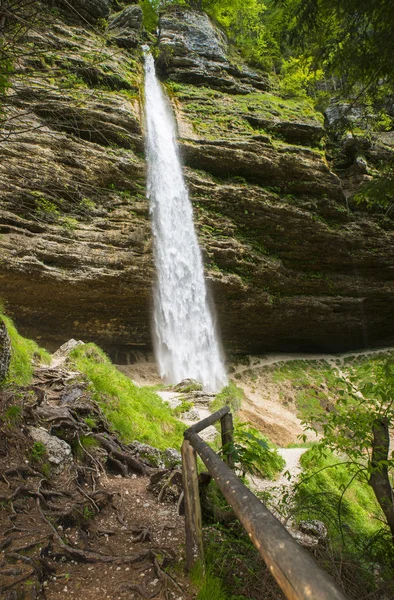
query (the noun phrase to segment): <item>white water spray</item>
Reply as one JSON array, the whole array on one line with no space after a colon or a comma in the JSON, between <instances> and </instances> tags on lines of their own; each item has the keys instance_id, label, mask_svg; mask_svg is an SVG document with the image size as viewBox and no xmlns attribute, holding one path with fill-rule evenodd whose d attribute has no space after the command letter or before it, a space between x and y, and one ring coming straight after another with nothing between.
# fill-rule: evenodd
<instances>
[{"instance_id":1,"label":"white water spray","mask_svg":"<svg viewBox=\"0 0 394 600\"><path fill-rule=\"evenodd\" d=\"M176 383L189 377L201 382L206 390L218 391L228 382L218 340L213 316L209 307L205 283L202 259L194 226L192 208L184 178L177 147L175 124L171 109L156 76L153 57L147 50L145 56L145 106L147 131L148 193L152 222L157 279L154 298L154 339L156 358L160 374L167 382Z\"/></svg>"}]
</instances>

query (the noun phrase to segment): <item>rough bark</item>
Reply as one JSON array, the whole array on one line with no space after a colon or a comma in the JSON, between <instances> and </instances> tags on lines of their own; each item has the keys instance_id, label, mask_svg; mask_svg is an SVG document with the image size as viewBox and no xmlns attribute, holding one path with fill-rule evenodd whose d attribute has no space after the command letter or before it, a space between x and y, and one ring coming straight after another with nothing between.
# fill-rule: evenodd
<instances>
[{"instance_id":1,"label":"rough bark","mask_svg":"<svg viewBox=\"0 0 394 600\"><path fill-rule=\"evenodd\" d=\"M0 316L0 383L6 376L8 371L10 360L11 352L11 348L10 341L7 330L4 323Z\"/></svg>"},{"instance_id":2,"label":"rough bark","mask_svg":"<svg viewBox=\"0 0 394 600\"><path fill-rule=\"evenodd\" d=\"M386 519L391 531L393 541L394 543L394 500L393 491L390 483L387 464L389 453L390 440L389 431L389 422L387 417L374 421L373 430L372 460L371 462L373 469L369 482L374 492L378 502L384 512Z\"/></svg>"}]
</instances>

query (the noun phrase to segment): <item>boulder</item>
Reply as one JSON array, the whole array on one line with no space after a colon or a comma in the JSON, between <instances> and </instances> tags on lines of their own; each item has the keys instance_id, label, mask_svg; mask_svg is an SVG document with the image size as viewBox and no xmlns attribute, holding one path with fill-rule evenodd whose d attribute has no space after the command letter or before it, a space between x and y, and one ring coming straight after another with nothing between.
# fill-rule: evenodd
<instances>
[{"instance_id":1,"label":"boulder","mask_svg":"<svg viewBox=\"0 0 394 600\"><path fill-rule=\"evenodd\" d=\"M4 321L0 318L0 382L5 379L6 375L7 375L11 357L11 345L9 336Z\"/></svg>"},{"instance_id":2,"label":"boulder","mask_svg":"<svg viewBox=\"0 0 394 600\"><path fill-rule=\"evenodd\" d=\"M29 432L34 441L42 443L46 449L47 459L53 468L53 472L57 474L61 473L72 461L72 450L70 445L63 440L55 436L50 435L46 429L42 427L37 428L35 427L29 427Z\"/></svg>"},{"instance_id":3,"label":"boulder","mask_svg":"<svg viewBox=\"0 0 394 600\"><path fill-rule=\"evenodd\" d=\"M161 451L154 447L137 441L133 441L129 446L129 448L136 457L144 463L151 467L158 468L164 468L164 463L162 457Z\"/></svg>"}]
</instances>

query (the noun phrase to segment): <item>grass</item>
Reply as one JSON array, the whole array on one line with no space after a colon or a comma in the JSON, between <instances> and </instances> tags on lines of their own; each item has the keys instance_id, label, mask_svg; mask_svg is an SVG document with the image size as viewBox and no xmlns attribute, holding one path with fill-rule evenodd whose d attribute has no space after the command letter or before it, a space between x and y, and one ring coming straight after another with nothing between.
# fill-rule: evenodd
<instances>
[{"instance_id":1,"label":"grass","mask_svg":"<svg viewBox=\"0 0 394 600\"><path fill-rule=\"evenodd\" d=\"M8 374L3 384L6 385L26 385L31 382L35 363L42 363L49 364L51 359L50 353L39 347L33 340L25 338L19 334L11 319L5 316L0 308L0 319L4 321L11 341L11 359Z\"/></svg>"},{"instance_id":2,"label":"grass","mask_svg":"<svg viewBox=\"0 0 394 600\"><path fill-rule=\"evenodd\" d=\"M212 571L208 565L204 570L203 564L198 563L194 568L191 574L191 580L194 586L198 589L197 600L229 600L224 588L222 581L212 573Z\"/></svg>"},{"instance_id":3,"label":"grass","mask_svg":"<svg viewBox=\"0 0 394 600\"><path fill-rule=\"evenodd\" d=\"M70 359L78 370L85 374L92 383L93 396L100 406L106 417L124 441L129 442L136 440L150 444L160 449L165 449L169 447L180 448L182 443L185 426L174 417L171 410L151 389L137 386L113 365L103 351L93 344L88 344L75 348L70 354Z\"/></svg>"},{"instance_id":4,"label":"grass","mask_svg":"<svg viewBox=\"0 0 394 600\"><path fill-rule=\"evenodd\" d=\"M238 412L241 407L242 401L244 397L244 391L240 388L233 382L230 382L227 386L223 388L221 392L217 395L211 405L212 412L217 411L224 406L229 406L234 413Z\"/></svg>"}]
</instances>

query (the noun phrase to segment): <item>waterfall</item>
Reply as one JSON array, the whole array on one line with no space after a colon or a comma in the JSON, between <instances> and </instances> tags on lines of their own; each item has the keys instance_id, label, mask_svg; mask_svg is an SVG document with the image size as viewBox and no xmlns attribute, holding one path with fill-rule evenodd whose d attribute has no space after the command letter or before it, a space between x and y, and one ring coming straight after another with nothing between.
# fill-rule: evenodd
<instances>
[{"instance_id":1,"label":"waterfall","mask_svg":"<svg viewBox=\"0 0 394 600\"><path fill-rule=\"evenodd\" d=\"M157 277L154 293L154 317L153 334L156 358L161 377L171 384L191 377L204 385L204 390L217 391L228 383L212 312L209 305L204 277L203 263L194 226L192 206L184 179L176 139L176 129L171 107L156 76L153 56L145 50L145 113L147 133L147 152L148 174L147 195L149 199L154 243L154 252Z\"/></svg>"}]
</instances>

